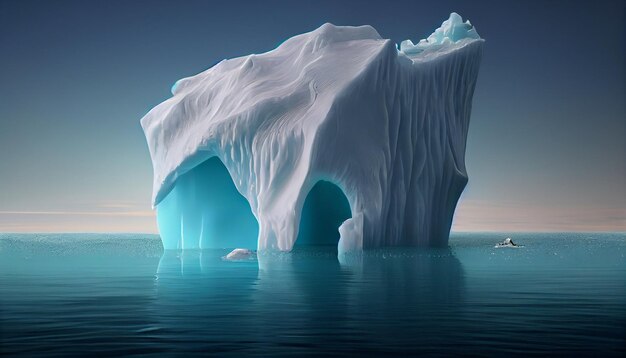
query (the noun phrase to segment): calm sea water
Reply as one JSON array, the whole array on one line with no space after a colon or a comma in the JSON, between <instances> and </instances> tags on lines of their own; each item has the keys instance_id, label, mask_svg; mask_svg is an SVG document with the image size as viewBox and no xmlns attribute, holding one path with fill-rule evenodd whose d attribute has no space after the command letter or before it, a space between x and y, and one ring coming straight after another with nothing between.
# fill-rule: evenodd
<instances>
[{"instance_id":1,"label":"calm sea water","mask_svg":"<svg viewBox=\"0 0 626 358\"><path fill-rule=\"evenodd\" d=\"M242 262L230 262L220 259L230 250L193 252L163 252L157 235L28 235L0 234L0 354L65 356L99 354L113 355L154 354L169 356L213 353L222 356L350 355L443 355L460 354L502 356L555 355L624 356L626 352L626 233L605 234L516 234L511 237L524 248L495 249L493 244L505 238L506 234L454 234L447 249L384 249L351 256L340 262L331 248L300 249L290 254L276 254Z\"/></svg>"}]
</instances>

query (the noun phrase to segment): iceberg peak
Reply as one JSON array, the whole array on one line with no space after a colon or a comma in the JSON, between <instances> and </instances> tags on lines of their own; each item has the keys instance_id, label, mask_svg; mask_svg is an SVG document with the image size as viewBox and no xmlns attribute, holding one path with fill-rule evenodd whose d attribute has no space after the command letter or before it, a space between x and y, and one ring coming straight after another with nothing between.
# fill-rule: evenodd
<instances>
[{"instance_id":1,"label":"iceberg peak","mask_svg":"<svg viewBox=\"0 0 626 358\"><path fill-rule=\"evenodd\" d=\"M427 39L420 40L416 45L410 40L405 40L401 42L399 51L409 56L419 54L427 50L437 50L446 45L453 44L465 39L472 39L476 40L481 39L476 30L469 20L463 22L462 18L459 14L452 12L447 20L444 21L441 26L434 31Z\"/></svg>"}]
</instances>

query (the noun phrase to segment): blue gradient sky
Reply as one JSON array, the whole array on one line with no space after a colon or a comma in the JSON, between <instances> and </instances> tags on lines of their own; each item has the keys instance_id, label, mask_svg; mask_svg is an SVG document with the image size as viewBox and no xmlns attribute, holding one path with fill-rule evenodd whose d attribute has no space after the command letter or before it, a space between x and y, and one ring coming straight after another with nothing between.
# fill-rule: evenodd
<instances>
[{"instance_id":1,"label":"blue gradient sky","mask_svg":"<svg viewBox=\"0 0 626 358\"><path fill-rule=\"evenodd\" d=\"M43 231L70 232L101 231L156 232L156 227L150 205L152 170L139 119L152 107L170 96L170 88L177 79L199 73L222 59L271 50L288 37L315 29L326 21L341 25L373 25L382 36L398 42L408 38L415 40L427 37L453 10L470 19L487 43L476 93L468 141L467 162L470 180L455 217L454 230L523 231L626 231L626 160L625 57L626 29L624 1L429 1L388 1L382 2L338 1L227 1L0 1L0 232Z\"/></svg>"}]
</instances>

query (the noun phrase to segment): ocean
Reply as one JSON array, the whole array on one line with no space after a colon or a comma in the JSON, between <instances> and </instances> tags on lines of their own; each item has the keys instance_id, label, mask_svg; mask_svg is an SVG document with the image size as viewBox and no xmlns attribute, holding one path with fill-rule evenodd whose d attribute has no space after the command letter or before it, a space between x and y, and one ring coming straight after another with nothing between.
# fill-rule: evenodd
<instances>
[{"instance_id":1,"label":"ocean","mask_svg":"<svg viewBox=\"0 0 626 358\"><path fill-rule=\"evenodd\" d=\"M334 247L298 248L290 253L275 253L235 262L221 259L231 250L163 251L158 235L116 234L0 234L0 355L52 356L131 355L184 356L196 355L280 357L298 355L437 356L460 355L499 356L626 356L626 233L453 233L448 248L432 249L399 248L372 250L338 260ZM495 249L494 245L508 236L524 247Z\"/></svg>"}]
</instances>

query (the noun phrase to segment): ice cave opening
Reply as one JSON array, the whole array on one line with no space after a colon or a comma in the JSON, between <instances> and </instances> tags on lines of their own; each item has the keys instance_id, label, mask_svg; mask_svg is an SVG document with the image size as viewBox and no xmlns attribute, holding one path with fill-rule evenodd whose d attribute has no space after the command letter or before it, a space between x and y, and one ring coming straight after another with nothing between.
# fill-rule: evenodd
<instances>
[{"instance_id":1,"label":"ice cave opening","mask_svg":"<svg viewBox=\"0 0 626 358\"><path fill-rule=\"evenodd\" d=\"M212 157L189 171L178 178L172 190L157 206L157 222L163 243L164 249L200 249L245 247L253 249L257 248L258 224L247 200L238 192L228 171L222 162L218 157Z\"/></svg>"},{"instance_id":2,"label":"ice cave opening","mask_svg":"<svg viewBox=\"0 0 626 358\"><path fill-rule=\"evenodd\" d=\"M342 189L332 182L320 180L313 187L306 196L301 213L298 236L293 248L312 246L331 246L337 248L338 243L340 236L338 229L341 224L346 220L352 217L350 205L348 200Z\"/></svg>"}]
</instances>

